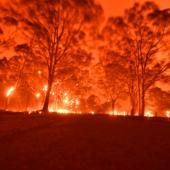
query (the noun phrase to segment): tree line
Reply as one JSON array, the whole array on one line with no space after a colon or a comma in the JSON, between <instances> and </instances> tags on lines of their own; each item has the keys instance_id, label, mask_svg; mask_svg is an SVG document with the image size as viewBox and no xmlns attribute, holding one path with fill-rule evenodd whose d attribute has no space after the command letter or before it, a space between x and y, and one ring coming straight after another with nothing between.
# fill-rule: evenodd
<instances>
[{"instance_id":1,"label":"tree line","mask_svg":"<svg viewBox=\"0 0 170 170\"><path fill-rule=\"evenodd\" d=\"M53 97L54 91L59 99L62 89L69 89L73 96L78 96L81 98L82 108L86 105L90 105L92 110L104 112L108 105L113 111L118 101L125 98L129 100L131 116L137 113L143 116L145 112L149 94L153 94L153 90L156 86L157 82L169 83L170 77L170 57L169 52L170 48L169 44L170 24L170 9L161 9L153 2L146 1L142 4L136 3L130 8L125 10L124 15L117 17L113 16L105 20L103 8L93 0L40 0L36 1L28 0L11 1L9 6L1 5L0 9L1 13L0 40L0 44L2 51L12 51L12 56L2 58L0 62L1 78L1 84L5 86L10 83L15 84L15 88L22 90L28 95L27 102L30 100L29 94L34 92L34 88L39 88L40 84L46 84L48 88L45 92L41 108L44 113L48 113L50 102L57 99ZM97 105L98 100L102 101L99 108Z\"/></svg>"}]
</instances>

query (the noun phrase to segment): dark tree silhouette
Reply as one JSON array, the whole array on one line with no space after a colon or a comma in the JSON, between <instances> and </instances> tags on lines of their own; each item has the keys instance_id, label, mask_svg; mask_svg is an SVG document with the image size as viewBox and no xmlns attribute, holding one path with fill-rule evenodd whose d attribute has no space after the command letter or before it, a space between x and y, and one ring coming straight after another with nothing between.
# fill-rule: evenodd
<instances>
[{"instance_id":1,"label":"dark tree silhouette","mask_svg":"<svg viewBox=\"0 0 170 170\"><path fill-rule=\"evenodd\" d=\"M21 0L20 5L22 4L25 11L25 16L22 15L20 11L15 10L16 13L18 13L17 17L18 17L23 26L25 34L27 35L27 38L33 39L32 44L32 49L36 57L38 56L39 60L45 64L46 66L47 80L48 88L42 110L43 110L45 114L48 110L50 95L51 90L53 86L53 83L56 77L58 65L62 62L63 58L71 56L71 52L75 50L76 46L79 42L82 37L81 27L86 23L89 24L93 19L96 13L96 9L100 9L100 6L95 4L93 0L89 1L86 0L82 1L74 1L76 0L68 1L47 1L41 0L43 1L30 1L26 2ZM15 13L13 11L10 13ZM13 5L16 7L16 4Z\"/></svg>"},{"instance_id":2,"label":"dark tree silhouette","mask_svg":"<svg viewBox=\"0 0 170 170\"><path fill-rule=\"evenodd\" d=\"M170 68L170 59L166 52L167 52L167 39L169 38L170 24L170 10L160 10L157 5L152 2L146 2L142 5L135 3L133 7L125 11L125 17L110 18L109 24L106 28L108 32L112 32L117 38L115 39L116 43L114 43L118 49L114 49L123 57L127 57L125 66L127 70L126 74L130 95L132 107L132 113L137 112L141 115L144 115L145 109L145 98L146 94L151 87L158 81L162 79L167 78L167 72Z\"/></svg>"},{"instance_id":3,"label":"dark tree silhouette","mask_svg":"<svg viewBox=\"0 0 170 170\"><path fill-rule=\"evenodd\" d=\"M88 105L91 101L95 107L90 107L94 110L101 110L110 103L113 111L118 100L125 97L127 93L131 104L131 115L138 113L143 116L145 111L145 107L147 100L147 95L149 91L157 82L161 81L168 82L170 78L169 74L170 64L169 49L170 27L170 9L165 9L161 10L154 2L146 2L142 4L134 3L133 7L126 10L123 16L119 17L110 17L101 32L100 22L103 21L103 12L101 6L97 4L93 0L15 0L6 5L0 6L0 49L3 48L4 53L7 48L11 53L14 52L13 57L8 57L0 60L1 81L12 86L19 87L21 94L27 87L27 93L37 94L38 92L42 93L41 100L37 101L42 104L40 109L44 113L48 113L50 103L52 106L56 99L52 94L55 92L56 96L60 96L65 89L69 89L71 94L75 99L78 98L86 105L85 110L88 110ZM94 102L94 96L100 98L100 102ZM48 86L47 90L43 91L44 84ZM100 108L98 105L104 103Z\"/></svg>"},{"instance_id":4,"label":"dark tree silhouette","mask_svg":"<svg viewBox=\"0 0 170 170\"><path fill-rule=\"evenodd\" d=\"M114 111L116 105L119 99L122 99L125 95L126 89L123 81L122 80L122 65L120 56L119 56L112 51L108 49L104 48L101 48L100 51L100 58L99 63L95 66L98 77L98 84L105 94L107 101L106 99L107 103L109 101L111 107L111 111Z\"/></svg>"}]
</instances>

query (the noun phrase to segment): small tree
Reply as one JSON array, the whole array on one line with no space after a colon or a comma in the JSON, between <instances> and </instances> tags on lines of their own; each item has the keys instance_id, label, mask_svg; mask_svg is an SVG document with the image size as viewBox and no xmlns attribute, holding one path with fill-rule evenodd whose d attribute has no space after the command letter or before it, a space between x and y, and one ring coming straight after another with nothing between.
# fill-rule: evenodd
<instances>
[{"instance_id":1,"label":"small tree","mask_svg":"<svg viewBox=\"0 0 170 170\"><path fill-rule=\"evenodd\" d=\"M126 91L126 89L122 80L122 72L121 57L114 53L114 51L107 49L103 48L105 49L100 49L101 51L99 62L96 66L96 71L98 79L98 84L105 94L107 100L106 101L110 103L112 112L115 108L115 106L119 99L122 99Z\"/></svg>"}]
</instances>

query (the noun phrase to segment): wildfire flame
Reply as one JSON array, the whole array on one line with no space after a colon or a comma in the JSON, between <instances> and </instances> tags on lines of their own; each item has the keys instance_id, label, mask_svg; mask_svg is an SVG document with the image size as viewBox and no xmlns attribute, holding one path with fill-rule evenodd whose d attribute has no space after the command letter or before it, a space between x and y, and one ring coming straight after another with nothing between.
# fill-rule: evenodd
<instances>
[{"instance_id":1,"label":"wildfire flame","mask_svg":"<svg viewBox=\"0 0 170 170\"><path fill-rule=\"evenodd\" d=\"M41 96L41 94L40 93L36 93L35 96L36 98L40 98Z\"/></svg>"},{"instance_id":2,"label":"wildfire flame","mask_svg":"<svg viewBox=\"0 0 170 170\"><path fill-rule=\"evenodd\" d=\"M148 112L145 112L144 116L147 117L154 117L154 114L150 111L146 111Z\"/></svg>"},{"instance_id":3,"label":"wildfire flame","mask_svg":"<svg viewBox=\"0 0 170 170\"><path fill-rule=\"evenodd\" d=\"M48 85L44 85L43 90L44 91L46 92L48 89Z\"/></svg>"},{"instance_id":4,"label":"wildfire flame","mask_svg":"<svg viewBox=\"0 0 170 170\"><path fill-rule=\"evenodd\" d=\"M170 117L170 111L168 111L170 110L166 111L166 115L169 119Z\"/></svg>"},{"instance_id":5,"label":"wildfire flame","mask_svg":"<svg viewBox=\"0 0 170 170\"><path fill-rule=\"evenodd\" d=\"M15 91L15 87L12 87L8 89L6 95L7 97L11 96L14 91Z\"/></svg>"},{"instance_id":6,"label":"wildfire flame","mask_svg":"<svg viewBox=\"0 0 170 170\"><path fill-rule=\"evenodd\" d=\"M40 76L42 73L42 71L40 70L37 72Z\"/></svg>"},{"instance_id":7,"label":"wildfire flame","mask_svg":"<svg viewBox=\"0 0 170 170\"><path fill-rule=\"evenodd\" d=\"M49 110L49 112L55 112L61 114L67 114L71 113L71 111L63 108L59 108L55 109L51 107Z\"/></svg>"},{"instance_id":8,"label":"wildfire flame","mask_svg":"<svg viewBox=\"0 0 170 170\"><path fill-rule=\"evenodd\" d=\"M53 105L49 110L49 112L55 112L61 114L67 115L68 114L75 113L80 114L82 113L81 110L75 110L72 107L71 110L67 109L68 105L70 107L75 106L76 109L77 109L80 104L80 100L78 98L72 99L66 91L64 94L63 92L63 99L62 101L64 105L58 107L57 104ZM123 112L116 110L114 110L107 113L112 116L127 116L129 115L128 112ZM6 93L6 97L7 97L11 96L14 92L15 91L15 87L13 86L8 89ZM155 116L153 112L151 111L146 111L144 114L144 116L150 118ZM165 111L165 117L170 118L170 110L166 110L168 111ZM41 94L40 92L36 92L38 93L35 93L35 96L38 100L41 96ZM42 89L43 91L47 91L48 89L48 85L44 85ZM92 115L96 113L93 111L88 112ZM49 93L53 96L55 96L55 92L53 92ZM135 116L139 116L138 112L137 114L136 112ZM33 113L31 112L33 111L29 111L29 114Z\"/></svg>"},{"instance_id":9,"label":"wildfire flame","mask_svg":"<svg viewBox=\"0 0 170 170\"><path fill-rule=\"evenodd\" d=\"M114 116L127 116L129 114L126 112L120 112L116 110L114 110L110 112L109 115Z\"/></svg>"},{"instance_id":10,"label":"wildfire flame","mask_svg":"<svg viewBox=\"0 0 170 170\"><path fill-rule=\"evenodd\" d=\"M76 98L75 104L78 105L80 104L80 101L77 99Z\"/></svg>"},{"instance_id":11,"label":"wildfire flame","mask_svg":"<svg viewBox=\"0 0 170 170\"><path fill-rule=\"evenodd\" d=\"M63 101L65 105L66 103L66 105L69 104L69 100L67 96Z\"/></svg>"}]
</instances>

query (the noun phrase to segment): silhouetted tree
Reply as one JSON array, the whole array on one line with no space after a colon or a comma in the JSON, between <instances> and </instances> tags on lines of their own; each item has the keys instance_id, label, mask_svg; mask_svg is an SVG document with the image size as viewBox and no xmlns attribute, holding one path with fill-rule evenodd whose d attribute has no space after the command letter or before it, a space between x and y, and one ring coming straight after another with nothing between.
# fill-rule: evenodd
<instances>
[{"instance_id":1,"label":"silhouetted tree","mask_svg":"<svg viewBox=\"0 0 170 170\"><path fill-rule=\"evenodd\" d=\"M98 79L98 83L100 87L103 91L104 92L107 99L106 101L110 103L112 112L114 110L117 103L119 99L126 95L124 95L126 91L126 89L123 81L122 80L122 67L120 59L121 60L120 56L119 56L112 51L104 48L105 49L100 49L100 53L101 53L99 62L96 66L96 70Z\"/></svg>"},{"instance_id":2,"label":"silhouetted tree","mask_svg":"<svg viewBox=\"0 0 170 170\"><path fill-rule=\"evenodd\" d=\"M169 25L170 21L170 10L160 10L157 5L152 2L146 2L142 5L135 3L133 7L125 11L125 17L110 18L109 22L111 26L105 27L110 30L113 34L117 34L117 38L115 40L117 49L115 49L122 57L126 57L127 59L125 67L127 68L126 75L128 79L128 84L130 91L130 96L132 105L132 113L137 112L141 115L144 115L145 107L145 97L148 90L158 81L167 77L167 71L170 67L170 60L167 54L167 40L169 37L170 29ZM137 101L137 111L134 106L136 105L135 101Z\"/></svg>"},{"instance_id":3,"label":"silhouetted tree","mask_svg":"<svg viewBox=\"0 0 170 170\"><path fill-rule=\"evenodd\" d=\"M22 0L18 1L13 1L7 6L4 5L1 9L4 15L4 19L6 22L10 22L14 24L14 20L15 21L20 23L18 28L23 34L24 39L33 42L30 46L34 55L34 62L37 63L38 59L44 69L46 74L48 87L44 103L43 108L44 113L48 111L49 100L50 98L50 93L54 82L57 76L57 71L58 67L64 58L67 57L68 59L72 52L78 49L78 45L87 33L82 32L82 27L87 30L90 28L92 21L96 21L99 17L100 13L102 13L102 9L100 5L96 4L94 0L68 0L64 1L60 0L59 1L41 0L36 1L28 0Z\"/></svg>"}]
</instances>

